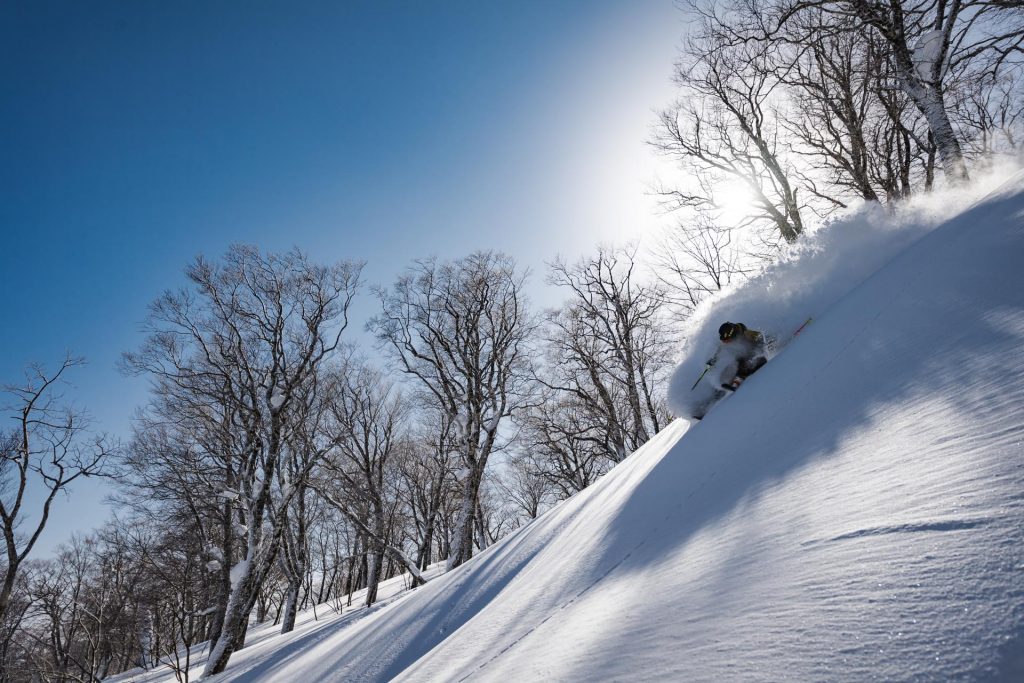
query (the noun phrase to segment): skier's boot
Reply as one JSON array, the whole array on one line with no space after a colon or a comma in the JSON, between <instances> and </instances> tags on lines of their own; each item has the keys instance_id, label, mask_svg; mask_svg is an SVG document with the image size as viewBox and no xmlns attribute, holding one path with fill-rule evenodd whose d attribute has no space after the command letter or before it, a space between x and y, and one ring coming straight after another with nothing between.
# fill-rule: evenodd
<instances>
[{"instance_id":1,"label":"skier's boot","mask_svg":"<svg viewBox=\"0 0 1024 683\"><path fill-rule=\"evenodd\" d=\"M731 382L721 384L721 387L731 392L735 392L740 385L743 381L743 379L739 377L735 377Z\"/></svg>"}]
</instances>

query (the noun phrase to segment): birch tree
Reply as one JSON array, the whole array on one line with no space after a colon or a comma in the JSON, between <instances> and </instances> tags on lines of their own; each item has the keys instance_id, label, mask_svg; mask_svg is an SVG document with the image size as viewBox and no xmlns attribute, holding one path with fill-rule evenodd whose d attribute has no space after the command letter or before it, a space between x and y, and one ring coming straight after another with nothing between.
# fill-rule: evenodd
<instances>
[{"instance_id":1,"label":"birch tree","mask_svg":"<svg viewBox=\"0 0 1024 683\"><path fill-rule=\"evenodd\" d=\"M746 18L730 31L736 40L744 42L751 38L778 39L781 32L809 13L816 13L826 20L804 24L799 43L812 44L820 34L849 30L869 30L885 45L888 59L893 66L897 85L913 103L926 122L947 180L955 185L969 178L960 134L956 130L947 100L951 84L968 64L982 58L993 57L991 71L996 74L1007 61L1024 54L1024 17L1010 5L982 0L925 0L921 2L866 0L785 0L766 6L745 0L743 7Z\"/></svg>"}]
</instances>

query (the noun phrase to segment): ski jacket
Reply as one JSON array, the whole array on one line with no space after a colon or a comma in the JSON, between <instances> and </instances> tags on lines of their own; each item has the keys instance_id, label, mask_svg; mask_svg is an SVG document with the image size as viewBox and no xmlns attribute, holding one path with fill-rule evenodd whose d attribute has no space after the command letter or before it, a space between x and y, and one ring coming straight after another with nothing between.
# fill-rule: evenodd
<instances>
[{"instance_id":1,"label":"ski jacket","mask_svg":"<svg viewBox=\"0 0 1024 683\"><path fill-rule=\"evenodd\" d=\"M764 335L759 331L750 329L741 323L734 323L742 330L730 342L721 342L718 350L708 363L713 366L721 355L726 352L740 362L764 356L766 351L766 341Z\"/></svg>"}]
</instances>

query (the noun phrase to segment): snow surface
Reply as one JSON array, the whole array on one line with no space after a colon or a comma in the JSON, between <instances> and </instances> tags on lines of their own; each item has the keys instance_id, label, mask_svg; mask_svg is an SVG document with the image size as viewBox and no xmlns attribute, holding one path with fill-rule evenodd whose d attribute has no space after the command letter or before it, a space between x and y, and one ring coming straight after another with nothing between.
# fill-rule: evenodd
<instances>
[{"instance_id":1,"label":"snow surface","mask_svg":"<svg viewBox=\"0 0 1024 683\"><path fill-rule=\"evenodd\" d=\"M243 662L252 656L266 657L269 652L277 656L285 656L288 651L288 643L295 638L306 644L323 630L331 631L345 627L374 613L396 599L405 595L411 585L411 579L407 574L381 582L378 591L378 602L369 609L364 607L365 589L353 592L351 607L347 605L347 596L339 603L333 600L297 614L295 628L291 633L281 636L279 624L268 623L251 627L247 635L245 649L234 654L230 663ZM161 664L150 670L135 669L104 679L105 683L140 683L157 682L178 683L168 664ZM198 680L205 665L207 642L194 645L191 653L190 680ZM429 579L442 574L445 562L439 562L429 567L423 574ZM340 604L342 609L340 613L334 608ZM184 661L184 649L178 653Z\"/></svg>"},{"instance_id":2,"label":"snow surface","mask_svg":"<svg viewBox=\"0 0 1024 683\"><path fill-rule=\"evenodd\" d=\"M704 311L707 328L760 297L766 322L796 326L810 313L816 321L700 423L677 420L594 485L465 564L360 619L326 621L285 637L258 639L234 656L219 681L530 681L649 680L704 681L1024 681L1024 178L1017 176L1002 192L944 222L921 219L885 238L879 219L854 219L845 238L851 249L846 255L808 251L798 265L784 266L721 301L722 308ZM699 369L706 356L696 347L687 360ZM858 230L868 246L858 251Z\"/></svg>"}]
</instances>

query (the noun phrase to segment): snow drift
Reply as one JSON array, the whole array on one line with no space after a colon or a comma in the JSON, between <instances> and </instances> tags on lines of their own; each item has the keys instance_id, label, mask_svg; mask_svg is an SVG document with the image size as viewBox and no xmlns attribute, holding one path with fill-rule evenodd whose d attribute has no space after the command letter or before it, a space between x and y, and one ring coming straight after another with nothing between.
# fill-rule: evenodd
<instances>
[{"instance_id":1,"label":"snow drift","mask_svg":"<svg viewBox=\"0 0 1024 683\"><path fill-rule=\"evenodd\" d=\"M767 276L765 291L738 291L717 311L759 325L747 305L757 297L766 321L799 323L811 307L815 323L700 424L678 420L591 487L459 568L354 623L341 621L254 645L236 653L221 681L683 680L690 681L1024 681L1024 185L1019 177L1001 192L932 229L924 220L881 253L860 227L866 247L844 255L813 251L785 270Z\"/></svg>"}]
</instances>

